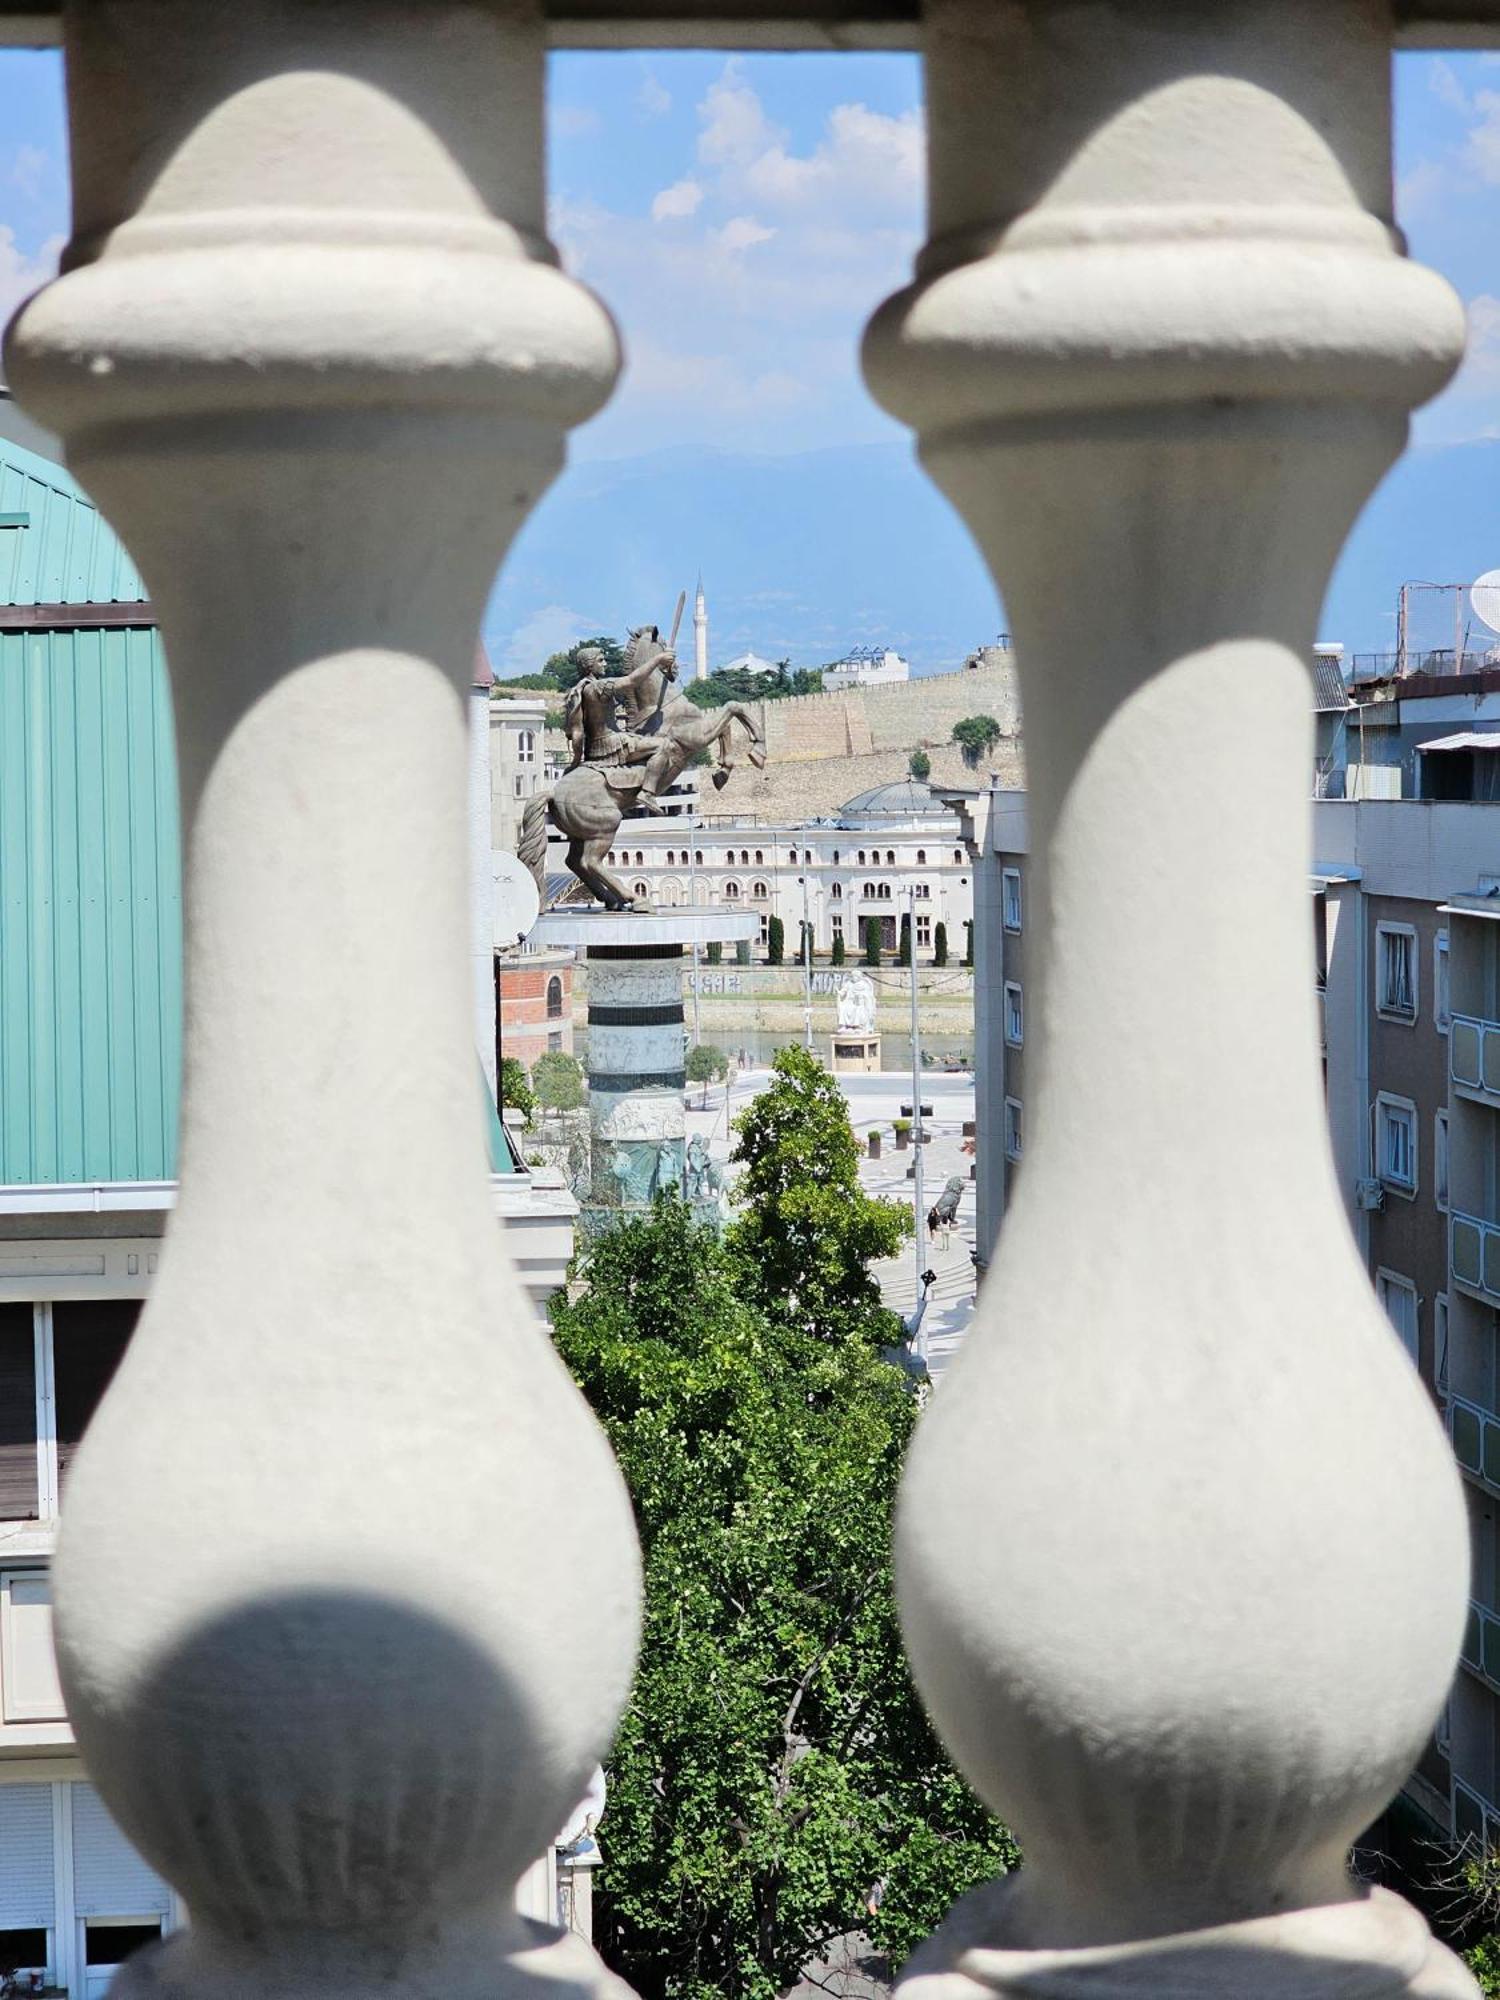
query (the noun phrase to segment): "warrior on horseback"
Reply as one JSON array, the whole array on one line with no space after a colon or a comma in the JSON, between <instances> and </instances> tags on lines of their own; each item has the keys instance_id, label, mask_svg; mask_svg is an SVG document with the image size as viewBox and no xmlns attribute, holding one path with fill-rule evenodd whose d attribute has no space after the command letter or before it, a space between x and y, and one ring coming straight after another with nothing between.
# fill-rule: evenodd
<instances>
[{"instance_id":1,"label":"warrior on horseback","mask_svg":"<svg viewBox=\"0 0 1500 2000\"><path fill-rule=\"evenodd\" d=\"M610 909L632 908L631 895L603 863L625 813L638 807L660 813L660 797L700 751L717 750L714 785L723 786L732 768L732 729L739 725L749 734L749 758L758 767L765 764L764 743L754 713L738 701L704 711L676 690L675 622L671 640L664 644L655 625L630 632L624 673L609 676L600 649L587 647L579 654L580 678L564 710L573 759L553 790L533 796L523 814L518 853L543 891L548 821L568 837L567 866L579 882ZM616 704L624 706L623 728Z\"/></svg>"}]
</instances>

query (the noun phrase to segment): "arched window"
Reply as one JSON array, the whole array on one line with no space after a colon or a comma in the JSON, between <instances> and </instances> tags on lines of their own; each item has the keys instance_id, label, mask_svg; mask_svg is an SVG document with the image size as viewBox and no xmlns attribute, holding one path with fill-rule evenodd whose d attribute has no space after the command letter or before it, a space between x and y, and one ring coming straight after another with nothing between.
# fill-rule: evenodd
<instances>
[{"instance_id":1,"label":"arched window","mask_svg":"<svg viewBox=\"0 0 1500 2000\"><path fill-rule=\"evenodd\" d=\"M888 850L886 854L886 859L887 865L894 866L896 857L894 850Z\"/></svg>"},{"instance_id":2,"label":"arched window","mask_svg":"<svg viewBox=\"0 0 1500 2000\"><path fill-rule=\"evenodd\" d=\"M798 855L798 850L793 846L789 851L789 864L793 865L797 863Z\"/></svg>"},{"instance_id":3,"label":"arched window","mask_svg":"<svg viewBox=\"0 0 1500 2000\"><path fill-rule=\"evenodd\" d=\"M830 891L830 900L842 900L843 894L843 885L836 881L831 884Z\"/></svg>"},{"instance_id":4,"label":"arched window","mask_svg":"<svg viewBox=\"0 0 1500 2000\"><path fill-rule=\"evenodd\" d=\"M518 763L529 764L535 762L536 745L535 732L529 729L523 729L518 733L517 746Z\"/></svg>"},{"instance_id":5,"label":"arched window","mask_svg":"<svg viewBox=\"0 0 1500 2000\"><path fill-rule=\"evenodd\" d=\"M877 892L876 885L872 882L868 881L864 883L862 893L865 899L869 900L876 898Z\"/></svg>"},{"instance_id":6,"label":"arched window","mask_svg":"<svg viewBox=\"0 0 1500 2000\"><path fill-rule=\"evenodd\" d=\"M763 854L762 850L755 850L754 855L754 862L757 867L763 865Z\"/></svg>"},{"instance_id":7,"label":"arched window","mask_svg":"<svg viewBox=\"0 0 1500 2000\"><path fill-rule=\"evenodd\" d=\"M954 860L955 864L962 865L964 858L962 850L954 849Z\"/></svg>"},{"instance_id":8,"label":"arched window","mask_svg":"<svg viewBox=\"0 0 1500 2000\"><path fill-rule=\"evenodd\" d=\"M644 881L638 880L632 884L632 893L637 899L644 900L649 899L649 887Z\"/></svg>"},{"instance_id":9,"label":"arched window","mask_svg":"<svg viewBox=\"0 0 1500 2000\"><path fill-rule=\"evenodd\" d=\"M726 900L739 900L741 895L740 884L731 878L724 883L724 893Z\"/></svg>"},{"instance_id":10,"label":"arched window","mask_svg":"<svg viewBox=\"0 0 1500 2000\"><path fill-rule=\"evenodd\" d=\"M666 856L666 863L669 867L676 865L676 857L675 850L668 850Z\"/></svg>"},{"instance_id":11,"label":"arched window","mask_svg":"<svg viewBox=\"0 0 1500 2000\"><path fill-rule=\"evenodd\" d=\"M857 858L859 866L864 866L866 862L866 854L865 850L859 850Z\"/></svg>"},{"instance_id":12,"label":"arched window","mask_svg":"<svg viewBox=\"0 0 1500 2000\"><path fill-rule=\"evenodd\" d=\"M561 978L555 975L548 979L546 990L546 1015L549 1020L561 1018L563 1011L563 990Z\"/></svg>"},{"instance_id":13,"label":"arched window","mask_svg":"<svg viewBox=\"0 0 1500 2000\"><path fill-rule=\"evenodd\" d=\"M916 862L918 866L926 866L926 853L924 848L918 848L916 852Z\"/></svg>"},{"instance_id":14,"label":"arched window","mask_svg":"<svg viewBox=\"0 0 1500 2000\"><path fill-rule=\"evenodd\" d=\"M635 860L637 867L644 866L644 855L641 850L637 850L635 854Z\"/></svg>"},{"instance_id":15,"label":"arched window","mask_svg":"<svg viewBox=\"0 0 1500 2000\"><path fill-rule=\"evenodd\" d=\"M740 855L740 861L741 865L748 866L750 862L749 852L745 850L741 850Z\"/></svg>"},{"instance_id":16,"label":"arched window","mask_svg":"<svg viewBox=\"0 0 1500 2000\"><path fill-rule=\"evenodd\" d=\"M694 855L695 865L699 866L703 865L704 857L702 850L695 850Z\"/></svg>"},{"instance_id":17,"label":"arched window","mask_svg":"<svg viewBox=\"0 0 1500 2000\"><path fill-rule=\"evenodd\" d=\"M891 900L893 892L892 886L889 882L885 882L880 885L880 892L882 899Z\"/></svg>"},{"instance_id":18,"label":"arched window","mask_svg":"<svg viewBox=\"0 0 1500 2000\"><path fill-rule=\"evenodd\" d=\"M840 858L840 854L839 850L835 849L832 854L832 862L835 866L839 864Z\"/></svg>"},{"instance_id":19,"label":"arched window","mask_svg":"<svg viewBox=\"0 0 1500 2000\"><path fill-rule=\"evenodd\" d=\"M769 890L766 881L757 879L752 886L752 898L758 901L768 900Z\"/></svg>"}]
</instances>

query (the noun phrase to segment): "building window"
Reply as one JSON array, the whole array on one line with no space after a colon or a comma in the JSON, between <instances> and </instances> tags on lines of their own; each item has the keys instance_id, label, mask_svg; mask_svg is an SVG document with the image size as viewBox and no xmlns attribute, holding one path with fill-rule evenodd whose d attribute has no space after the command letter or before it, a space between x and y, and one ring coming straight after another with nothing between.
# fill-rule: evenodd
<instances>
[{"instance_id":1,"label":"building window","mask_svg":"<svg viewBox=\"0 0 1500 2000\"><path fill-rule=\"evenodd\" d=\"M892 850L887 850L886 855L886 862L888 866L895 866L895 852Z\"/></svg>"},{"instance_id":2,"label":"building window","mask_svg":"<svg viewBox=\"0 0 1500 2000\"><path fill-rule=\"evenodd\" d=\"M1435 935L1433 947L1433 1001L1434 1023L1439 1033L1447 1033L1450 1019L1449 968L1449 933L1445 928Z\"/></svg>"},{"instance_id":3,"label":"building window","mask_svg":"<svg viewBox=\"0 0 1500 2000\"><path fill-rule=\"evenodd\" d=\"M881 882L879 889L879 893L882 900L893 900L893 890L892 885L888 882Z\"/></svg>"},{"instance_id":4,"label":"building window","mask_svg":"<svg viewBox=\"0 0 1500 2000\"><path fill-rule=\"evenodd\" d=\"M1377 1011L1383 1015L1408 1022L1416 1020L1418 1006L1416 934L1411 925L1377 924Z\"/></svg>"},{"instance_id":5,"label":"building window","mask_svg":"<svg viewBox=\"0 0 1500 2000\"><path fill-rule=\"evenodd\" d=\"M932 921L929 914L918 914L916 921L916 940L919 948L928 948L931 944Z\"/></svg>"},{"instance_id":6,"label":"building window","mask_svg":"<svg viewBox=\"0 0 1500 2000\"><path fill-rule=\"evenodd\" d=\"M561 1030L553 1030L548 1032L547 1039L547 1049L549 1053L562 1052L563 1036Z\"/></svg>"},{"instance_id":7,"label":"building window","mask_svg":"<svg viewBox=\"0 0 1500 2000\"><path fill-rule=\"evenodd\" d=\"M962 865L964 858L963 852L960 848L953 851L955 864Z\"/></svg>"},{"instance_id":8,"label":"building window","mask_svg":"<svg viewBox=\"0 0 1500 2000\"><path fill-rule=\"evenodd\" d=\"M1418 1311L1418 1297L1415 1285L1408 1278L1382 1268L1377 1273L1376 1284L1379 1300L1410 1359L1415 1366L1419 1360Z\"/></svg>"},{"instance_id":9,"label":"building window","mask_svg":"<svg viewBox=\"0 0 1500 2000\"><path fill-rule=\"evenodd\" d=\"M699 866L703 865L704 858L702 850L694 850L694 864Z\"/></svg>"},{"instance_id":10,"label":"building window","mask_svg":"<svg viewBox=\"0 0 1500 2000\"><path fill-rule=\"evenodd\" d=\"M834 849L832 855L832 865L838 866L840 859L840 850Z\"/></svg>"},{"instance_id":11,"label":"building window","mask_svg":"<svg viewBox=\"0 0 1500 2000\"><path fill-rule=\"evenodd\" d=\"M931 892L930 885L926 883L920 883L915 886L915 895L918 900L930 900Z\"/></svg>"},{"instance_id":12,"label":"building window","mask_svg":"<svg viewBox=\"0 0 1500 2000\"><path fill-rule=\"evenodd\" d=\"M1020 1047L1023 1042L1023 1003L1022 988L1018 982L1007 981L1004 985L1004 1039L1009 1046Z\"/></svg>"},{"instance_id":13,"label":"building window","mask_svg":"<svg viewBox=\"0 0 1500 2000\"><path fill-rule=\"evenodd\" d=\"M742 866L748 866L750 862L749 852L745 850L741 850L739 859Z\"/></svg>"},{"instance_id":14,"label":"building window","mask_svg":"<svg viewBox=\"0 0 1500 2000\"><path fill-rule=\"evenodd\" d=\"M1448 1318L1449 1302L1447 1293L1441 1293L1434 1299L1434 1383L1439 1392L1445 1392L1448 1387Z\"/></svg>"},{"instance_id":15,"label":"building window","mask_svg":"<svg viewBox=\"0 0 1500 2000\"><path fill-rule=\"evenodd\" d=\"M1389 1188L1406 1195L1416 1194L1418 1173L1416 1108L1411 1101L1381 1093L1377 1100L1377 1169L1380 1180Z\"/></svg>"},{"instance_id":16,"label":"building window","mask_svg":"<svg viewBox=\"0 0 1500 2000\"><path fill-rule=\"evenodd\" d=\"M649 888L646 882L637 879L632 885L632 895L639 900L649 900Z\"/></svg>"},{"instance_id":17,"label":"building window","mask_svg":"<svg viewBox=\"0 0 1500 2000\"><path fill-rule=\"evenodd\" d=\"M843 895L843 885L836 881L831 884L829 892L831 900L837 901L842 899Z\"/></svg>"},{"instance_id":18,"label":"building window","mask_svg":"<svg viewBox=\"0 0 1500 2000\"><path fill-rule=\"evenodd\" d=\"M841 912L833 912L830 917L830 941L842 939L844 934L843 927L843 917Z\"/></svg>"},{"instance_id":19,"label":"building window","mask_svg":"<svg viewBox=\"0 0 1500 2000\"><path fill-rule=\"evenodd\" d=\"M1439 1110L1434 1117L1434 1135L1433 1190L1435 1207L1446 1213L1449 1203L1449 1113L1445 1110Z\"/></svg>"},{"instance_id":20,"label":"building window","mask_svg":"<svg viewBox=\"0 0 1500 2000\"><path fill-rule=\"evenodd\" d=\"M668 850L666 856L666 865L670 867L676 865L676 855L675 850Z\"/></svg>"},{"instance_id":21,"label":"building window","mask_svg":"<svg viewBox=\"0 0 1500 2000\"><path fill-rule=\"evenodd\" d=\"M1022 1105L1018 1099L1007 1097L1004 1101L1004 1152L1007 1160L1018 1163L1022 1154Z\"/></svg>"},{"instance_id":22,"label":"building window","mask_svg":"<svg viewBox=\"0 0 1500 2000\"><path fill-rule=\"evenodd\" d=\"M535 761L536 749L535 733L527 728L519 732L517 742L517 761L523 764L530 764Z\"/></svg>"},{"instance_id":23,"label":"building window","mask_svg":"<svg viewBox=\"0 0 1500 2000\"><path fill-rule=\"evenodd\" d=\"M752 898L758 901L768 900L769 894L768 884L763 880L759 879L752 884Z\"/></svg>"},{"instance_id":24,"label":"building window","mask_svg":"<svg viewBox=\"0 0 1500 2000\"><path fill-rule=\"evenodd\" d=\"M759 942L762 947L767 946L769 933L769 916L765 913L759 913Z\"/></svg>"},{"instance_id":25,"label":"building window","mask_svg":"<svg viewBox=\"0 0 1500 2000\"><path fill-rule=\"evenodd\" d=\"M789 864L794 866L797 862L798 856L798 850L793 846L789 851Z\"/></svg>"},{"instance_id":26,"label":"building window","mask_svg":"<svg viewBox=\"0 0 1500 2000\"><path fill-rule=\"evenodd\" d=\"M857 863L862 867L866 864L866 850L858 850Z\"/></svg>"},{"instance_id":27,"label":"building window","mask_svg":"<svg viewBox=\"0 0 1500 2000\"><path fill-rule=\"evenodd\" d=\"M554 975L548 979L546 990L546 1015L549 1020L561 1019L563 1011L563 988L560 976Z\"/></svg>"},{"instance_id":28,"label":"building window","mask_svg":"<svg viewBox=\"0 0 1500 2000\"><path fill-rule=\"evenodd\" d=\"M754 850L754 862L757 867L763 865L763 854L762 850Z\"/></svg>"},{"instance_id":29,"label":"building window","mask_svg":"<svg viewBox=\"0 0 1500 2000\"><path fill-rule=\"evenodd\" d=\"M1022 890L1020 869L1005 867L1002 871L1002 916L1004 929L1019 934L1022 929Z\"/></svg>"},{"instance_id":30,"label":"building window","mask_svg":"<svg viewBox=\"0 0 1500 2000\"><path fill-rule=\"evenodd\" d=\"M875 899L877 895L877 889L875 883L868 881L863 884L862 892L863 896L867 900Z\"/></svg>"},{"instance_id":31,"label":"building window","mask_svg":"<svg viewBox=\"0 0 1500 2000\"><path fill-rule=\"evenodd\" d=\"M726 900L739 900L741 895L740 883L731 879L724 883L724 893Z\"/></svg>"},{"instance_id":32,"label":"building window","mask_svg":"<svg viewBox=\"0 0 1500 2000\"><path fill-rule=\"evenodd\" d=\"M513 775L513 794L516 799L523 799L527 794L527 779L525 775L519 772Z\"/></svg>"},{"instance_id":33,"label":"building window","mask_svg":"<svg viewBox=\"0 0 1500 2000\"><path fill-rule=\"evenodd\" d=\"M918 848L916 852L916 865L921 866L926 866L926 853L924 848Z\"/></svg>"}]
</instances>

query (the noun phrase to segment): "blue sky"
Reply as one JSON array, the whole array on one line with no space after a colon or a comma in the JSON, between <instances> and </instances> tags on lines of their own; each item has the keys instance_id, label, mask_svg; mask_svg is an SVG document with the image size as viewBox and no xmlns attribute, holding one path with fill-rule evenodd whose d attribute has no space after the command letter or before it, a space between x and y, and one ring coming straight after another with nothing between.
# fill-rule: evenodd
<instances>
[{"instance_id":1,"label":"blue sky","mask_svg":"<svg viewBox=\"0 0 1500 2000\"><path fill-rule=\"evenodd\" d=\"M898 56L779 56L662 52L647 54L559 54L550 62L551 228L569 267L604 296L623 326L630 361L613 403L574 439L574 462L625 460L666 448L724 451L723 480L736 479L736 456L902 443L904 434L872 405L857 376L858 335L872 307L904 279L921 235L922 183L920 72L915 58ZM1340 636L1364 648L1387 643L1396 581L1447 565L1455 579L1500 562L1500 447L1492 482L1483 441L1500 440L1500 55L1412 54L1396 60L1397 212L1417 255L1453 281L1471 313L1471 352L1455 385L1416 419L1416 448L1354 537L1330 606ZM67 189L60 63L52 53L0 53L0 306L7 311L52 269L66 229ZM508 603L503 579L485 627L492 646L517 655L593 612L585 548L568 604ZM934 514L935 534L964 535L957 522ZM568 508L567 476L543 508ZM1469 476L1444 480L1450 452ZM857 610L859 577L839 579ZM911 589L921 597L921 551Z\"/></svg>"}]
</instances>

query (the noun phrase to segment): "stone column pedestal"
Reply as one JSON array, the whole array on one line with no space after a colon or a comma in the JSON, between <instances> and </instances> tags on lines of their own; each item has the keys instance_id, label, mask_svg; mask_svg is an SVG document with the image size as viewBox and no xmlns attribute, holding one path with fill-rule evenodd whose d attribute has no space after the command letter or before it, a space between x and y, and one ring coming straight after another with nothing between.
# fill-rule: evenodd
<instances>
[{"instance_id":1,"label":"stone column pedestal","mask_svg":"<svg viewBox=\"0 0 1500 2000\"><path fill-rule=\"evenodd\" d=\"M581 948L588 975L588 1044L586 1065L590 1096L591 1169L579 1227L590 1237L625 1214L646 1212L657 1194L683 1185L686 1155L684 962L693 945L754 939L759 929L756 914L713 909L641 913L561 909L542 916L532 934L536 941Z\"/></svg>"}]
</instances>

